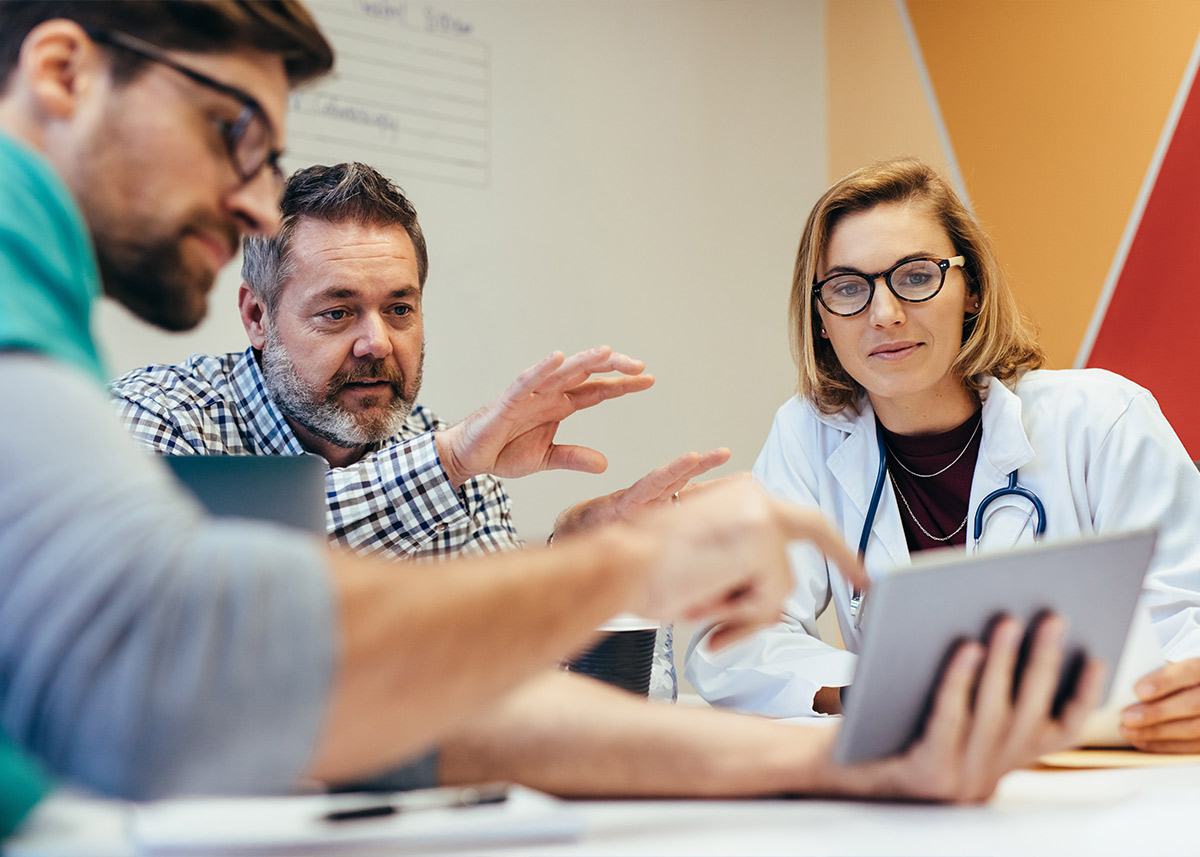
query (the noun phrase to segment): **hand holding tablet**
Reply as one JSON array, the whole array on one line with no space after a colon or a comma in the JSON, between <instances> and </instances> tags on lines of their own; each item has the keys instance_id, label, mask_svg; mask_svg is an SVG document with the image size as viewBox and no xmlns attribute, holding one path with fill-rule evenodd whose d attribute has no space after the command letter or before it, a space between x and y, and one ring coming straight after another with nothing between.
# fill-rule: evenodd
<instances>
[{"instance_id":1,"label":"hand holding tablet","mask_svg":"<svg viewBox=\"0 0 1200 857\"><path fill-rule=\"evenodd\" d=\"M1104 669L1100 661L1086 660L1078 674L1074 692L1065 701L1058 715L1052 714L1064 661L1065 622L1055 615L1039 619L1028 635L1025 626L1009 617L996 621L985 645L974 641L958 643L941 674L921 738L900 756L838 769L857 794L881 798L898 798L969 803L987 800L1005 773L1070 744L1080 734L1086 714L1100 698Z\"/></svg>"},{"instance_id":2,"label":"hand holding tablet","mask_svg":"<svg viewBox=\"0 0 1200 857\"><path fill-rule=\"evenodd\" d=\"M979 641L988 641L989 649L976 692L972 730L996 728L994 722L1006 722L1019 731L1040 714L1021 696L1041 694L1048 662L1058 658L1048 712L1068 725L1088 687L1076 683L1091 672L1083 667L1088 657L1115 664L1121 651L1155 541L1153 530L1046 545L1001 554L967 557L960 550L919 555L911 569L894 572L873 583L866 611L864 641L855 682L846 695L846 717L835 751L835 761L847 764L896 756L908 750L921 735L955 727L946 709L955 707L954 684L976 669L983 652ZM1002 706L994 688L1006 683L1011 700ZM1061 646L1041 638L1044 634L1058 634L1064 627ZM1037 627L1036 635L1023 640L1023 628ZM1015 654L1009 657L1013 634L1017 634ZM1039 624L1040 618L1052 615L1058 619ZM1009 674L997 679L996 669ZM939 711L951 721L940 722Z\"/></svg>"}]
</instances>

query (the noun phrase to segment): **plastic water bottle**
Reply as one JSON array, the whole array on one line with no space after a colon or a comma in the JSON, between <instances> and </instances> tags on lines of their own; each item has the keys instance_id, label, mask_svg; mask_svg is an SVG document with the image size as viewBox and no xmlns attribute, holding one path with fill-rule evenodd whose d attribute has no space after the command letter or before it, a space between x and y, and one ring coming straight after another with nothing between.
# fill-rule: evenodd
<instances>
[{"instance_id":1,"label":"plastic water bottle","mask_svg":"<svg viewBox=\"0 0 1200 857\"><path fill-rule=\"evenodd\" d=\"M678 681L673 656L673 625L668 624L659 628L656 635L654 656L652 665L648 697L651 701L672 703L676 702L678 694Z\"/></svg>"}]
</instances>

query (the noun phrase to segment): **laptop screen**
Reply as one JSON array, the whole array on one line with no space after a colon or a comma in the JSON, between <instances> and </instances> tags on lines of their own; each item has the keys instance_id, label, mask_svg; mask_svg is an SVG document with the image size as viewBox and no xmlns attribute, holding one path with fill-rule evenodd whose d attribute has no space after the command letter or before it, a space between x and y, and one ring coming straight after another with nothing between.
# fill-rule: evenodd
<instances>
[{"instance_id":1,"label":"laptop screen","mask_svg":"<svg viewBox=\"0 0 1200 857\"><path fill-rule=\"evenodd\" d=\"M269 521L318 534L325 534L325 461L318 456L307 454L298 456L210 455L161 456L182 484L194 494L211 514L218 517L233 517Z\"/></svg>"}]
</instances>

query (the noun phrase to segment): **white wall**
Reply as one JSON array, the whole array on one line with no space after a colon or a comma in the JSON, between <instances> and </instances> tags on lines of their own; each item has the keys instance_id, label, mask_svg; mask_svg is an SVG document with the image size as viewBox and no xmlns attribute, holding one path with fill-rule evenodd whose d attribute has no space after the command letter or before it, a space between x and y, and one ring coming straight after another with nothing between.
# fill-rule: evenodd
<instances>
[{"instance_id":1,"label":"white wall","mask_svg":"<svg viewBox=\"0 0 1200 857\"><path fill-rule=\"evenodd\" d=\"M787 347L786 304L796 240L806 212L824 187L826 163L824 9L820 0L497 1L437 3L436 11L465 26L488 58L486 180L456 184L388 169L416 202L428 239L432 263L425 301L428 351L423 401L445 418L459 419L503 388L518 372L555 348L570 352L603 343L645 359L659 381L651 391L575 416L560 431L559 440L596 446L609 456L605 475L542 474L509 483L518 525L529 540L544 538L557 511L576 499L617 489L683 451L727 445L735 451L727 472L750 467L768 430L773 411L793 390L793 370ZM171 336L150 330L109 304L98 321L115 372L150 362L179 361L192 352L243 349L245 342L235 311L236 271L229 270L214 293L210 318L192 334ZM408 29L418 30L433 4L383 3L408 15ZM334 1L343 13L362 13L363 3ZM334 148L328 161L348 157Z\"/></svg>"}]
</instances>

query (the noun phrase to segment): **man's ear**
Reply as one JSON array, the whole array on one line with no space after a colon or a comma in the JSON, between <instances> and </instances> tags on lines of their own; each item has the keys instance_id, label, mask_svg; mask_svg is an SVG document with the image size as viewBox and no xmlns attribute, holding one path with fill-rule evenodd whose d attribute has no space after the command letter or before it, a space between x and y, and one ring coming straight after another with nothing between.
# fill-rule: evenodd
<instances>
[{"instance_id":1,"label":"man's ear","mask_svg":"<svg viewBox=\"0 0 1200 857\"><path fill-rule=\"evenodd\" d=\"M79 25L67 19L54 19L35 26L23 41L13 79L10 83L9 93L23 92L32 117L40 122L69 119L78 112L81 100L95 89L100 78L108 74L108 65L100 50Z\"/></svg>"},{"instance_id":2,"label":"man's ear","mask_svg":"<svg viewBox=\"0 0 1200 857\"><path fill-rule=\"evenodd\" d=\"M239 287L238 298L239 310L241 319L251 344L254 348L261 351L265 343L266 337L265 322L266 308L259 299L249 288L244 281Z\"/></svg>"}]
</instances>

